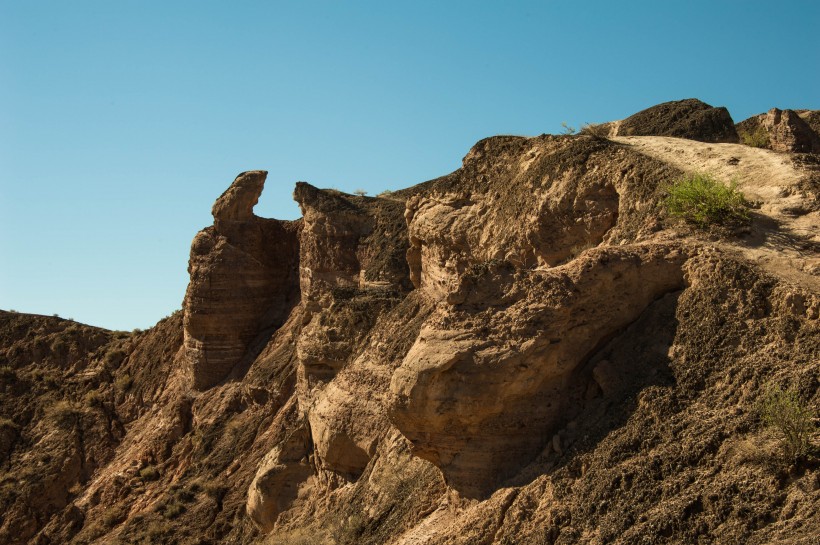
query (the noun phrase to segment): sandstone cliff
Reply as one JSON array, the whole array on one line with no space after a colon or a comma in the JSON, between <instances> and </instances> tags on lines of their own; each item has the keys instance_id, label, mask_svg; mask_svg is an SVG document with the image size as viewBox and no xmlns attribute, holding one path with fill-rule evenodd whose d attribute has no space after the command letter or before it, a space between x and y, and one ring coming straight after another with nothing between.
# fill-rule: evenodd
<instances>
[{"instance_id":1,"label":"sandstone cliff","mask_svg":"<svg viewBox=\"0 0 820 545\"><path fill-rule=\"evenodd\" d=\"M795 390L810 407L820 404L820 160L816 154L740 146L729 112L691 100L660 105L610 125L610 136L493 137L478 142L450 175L372 199L297 183L294 195L304 216L296 223L260 218L252 213L265 182L265 171L242 172L213 206L214 224L195 235L189 262L190 282L181 311L146 332L127 334L94 329L53 318L0 313L2 507L0 541L11 543L241 543L326 544L812 543L820 531L820 475L816 450L794 464L784 461L776 438L760 419L760 400L772 385ZM695 169L737 182L753 205L751 224L741 230L700 230L669 217L663 204L669 183Z\"/></svg>"}]
</instances>

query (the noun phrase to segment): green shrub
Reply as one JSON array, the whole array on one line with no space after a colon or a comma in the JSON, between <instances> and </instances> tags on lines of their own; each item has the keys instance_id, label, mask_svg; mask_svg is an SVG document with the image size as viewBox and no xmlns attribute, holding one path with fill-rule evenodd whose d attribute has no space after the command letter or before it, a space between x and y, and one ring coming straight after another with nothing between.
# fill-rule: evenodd
<instances>
[{"instance_id":1,"label":"green shrub","mask_svg":"<svg viewBox=\"0 0 820 545\"><path fill-rule=\"evenodd\" d=\"M104 526L109 529L112 528L124 520L126 513L125 508L118 506L108 508L104 511L101 517L101 521Z\"/></svg>"},{"instance_id":2,"label":"green shrub","mask_svg":"<svg viewBox=\"0 0 820 545\"><path fill-rule=\"evenodd\" d=\"M743 132L740 134L741 140L744 144L752 147L763 148L768 148L770 141L768 132L762 125L758 125L756 129L752 132Z\"/></svg>"},{"instance_id":3,"label":"green shrub","mask_svg":"<svg viewBox=\"0 0 820 545\"><path fill-rule=\"evenodd\" d=\"M710 225L722 225L743 224L749 221L748 207L745 199L734 183L728 186L724 185L709 174L697 173L683 178L675 182L670 188L666 203L670 215L681 218L700 227L706 227Z\"/></svg>"},{"instance_id":4,"label":"green shrub","mask_svg":"<svg viewBox=\"0 0 820 545\"><path fill-rule=\"evenodd\" d=\"M50 349L53 354L60 355L64 355L68 353L69 348L67 342L63 338L57 337L52 341L50 345Z\"/></svg>"},{"instance_id":5,"label":"green shrub","mask_svg":"<svg viewBox=\"0 0 820 545\"><path fill-rule=\"evenodd\" d=\"M797 392L793 390L783 390L779 388L773 388L767 392L760 406L760 413L762 421L780 435L781 445L785 459L790 462L798 460L806 456L809 452L811 437L815 429L813 412L806 404L802 402Z\"/></svg>"},{"instance_id":6,"label":"green shrub","mask_svg":"<svg viewBox=\"0 0 820 545\"><path fill-rule=\"evenodd\" d=\"M184 505L176 501L170 501L161 508L162 515L169 519L173 519L184 513L186 509Z\"/></svg>"},{"instance_id":7,"label":"green shrub","mask_svg":"<svg viewBox=\"0 0 820 545\"><path fill-rule=\"evenodd\" d=\"M105 354L103 358L103 362L110 367L118 367L127 356L126 352L121 349L109 349Z\"/></svg>"}]
</instances>

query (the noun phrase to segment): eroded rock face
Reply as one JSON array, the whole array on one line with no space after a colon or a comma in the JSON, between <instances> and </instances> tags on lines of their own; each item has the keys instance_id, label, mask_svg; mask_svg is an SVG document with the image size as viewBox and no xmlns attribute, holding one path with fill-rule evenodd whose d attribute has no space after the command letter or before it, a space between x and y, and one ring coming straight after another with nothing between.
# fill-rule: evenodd
<instances>
[{"instance_id":1,"label":"eroded rock face","mask_svg":"<svg viewBox=\"0 0 820 545\"><path fill-rule=\"evenodd\" d=\"M285 439L267 454L260 464L248 491L247 511L252 520L265 532L271 531L279 515L293 506L294 502L305 495L313 485L312 480L315 472L312 463L310 436L304 424L293 411L293 402L290 406L283 407L283 412L288 413L297 420Z\"/></svg>"},{"instance_id":2,"label":"eroded rock face","mask_svg":"<svg viewBox=\"0 0 820 545\"><path fill-rule=\"evenodd\" d=\"M299 183L294 194L305 216L300 224L254 217L264 172L243 173L213 206L214 224L194 239L184 322L178 313L145 333L85 332L46 318L1 319L0 393L9 396L0 416L0 505L8 512L0 532L11 543L91 543L196 540L218 543L338 543L412 545L690 541L699 535L738 543L809 542L818 532L817 474L809 464L785 481L770 469L779 452L757 416L760 396L771 383L796 388L809 405L818 404L820 302L813 273L790 270L789 276L761 259L755 240L765 240L766 252L817 254L811 239L794 233L815 232L814 178L772 151L651 137L609 141L600 136L493 137L475 144L456 173L378 198L352 196ZM752 164L739 183L754 188L763 177L777 190L763 191L750 228L765 238L695 233L664 216L664 187L701 155L718 165ZM777 195L789 192L794 221L773 214ZM811 166L818 155L799 154L800 165Z\"/></svg>"},{"instance_id":3,"label":"eroded rock face","mask_svg":"<svg viewBox=\"0 0 820 545\"><path fill-rule=\"evenodd\" d=\"M799 116L803 119L816 134L820 135L820 110L795 110Z\"/></svg>"},{"instance_id":4,"label":"eroded rock face","mask_svg":"<svg viewBox=\"0 0 820 545\"><path fill-rule=\"evenodd\" d=\"M199 232L192 243L189 265L190 281L184 301L185 356L193 372L193 386L198 389L208 388L222 381L246 356L251 360L256 356L248 353L254 340L261 335L259 350L274 330L283 323L292 308L299 300L298 271L299 245L298 238L300 223L259 218L251 212L261 193L267 173L263 171L251 171L240 174L229 188L213 205L214 225Z\"/></svg>"},{"instance_id":5,"label":"eroded rock face","mask_svg":"<svg viewBox=\"0 0 820 545\"><path fill-rule=\"evenodd\" d=\"M404 201L401 197L373 198L352 196L299 183L293 195L303 211L304 228L301 234L300 282L303 296L304 324L296 349L302 375L300 386L300 405L309 422L318 466L345 479L356 478L364 469L375 451L376 440L370 423L362 428L363 399L351 398L349 389L338 385L344 381L336 377L363 349L362 344L380 317L396 305L410 288L409 271L404 258L407 246L407 229L404 219ZM373 418L381 411L376 407Z\"/></svg>"},{"instance_id":6,"label":"eroded rock face","mask_svg":"<svg viewBox=\"0 0 820 545\"><path fill-rule=\"evenodd\" d=\"M763 116L760 122L769 135L770 141L770 149L781 152L816 153L820 152L820 136L793 110L781 110L773 108Z\"/></svg>"},{"instance_id":7,"label":"eroded rock face","mask_svg":"<svg viewBox=\"0 0 820 545\"><path fill-rule=\"evenodd\" d=\"M616 132L613 136L668 136L708 142L723 142L735 143L740 140L731 117L726 107L713 107L695 98L663 103L639 112L620 122Z\"/></svg>"},{"instance_id":8,"label":"eroded rock face","mask_svg":"<svg viewBox=\"0 0 820 545\"><path fill-rule=\"evenodd\" d=\"M532 273L512 273L506 281L491 274L481 275L463 295L463 303L449 308L442 305L424 328L391 380L393 399L391 420L413 444L413 452L441 468L449 484L468 497L482 497L516 472L542 450L557 429L572 399L567 388L569 378L603 342L635 320L651 302L663 295L682 288L684 254L678 247L652 245L593 250L565 266Z\"/></svg>"},{"instance_id":9,"label":"eroded rock face","mask_svg":"<svg viewBox=\"0 0 820 545\"><path fill-rule=\"evenodd\" d=\"M656 229L656 194L659 181L671 179L676 171L606 140L589 137L561 137L545 136L535 138L499 137L480 141L465 158L463 169L433 182L429 192L408 199L406 215L409 227L410 246L407 257L413 284L432 297L458 303L456 287L468 270L491 261L504 261L516 267L555 266L580 253L605 241L647 235Z\"/></svg>"},{"instance_id":10,"label":"eroded rock face","mask_svg":"<svg viewBox=\"0 0 820 545\"><path fill-rule=\"evenodd\" d=\"M759 147L763 147L774 151L790 153L820 153L820 135L811 124L817 125L820 118L815 111L808 110L796 111L788 109L783 110L773 108L767 112L750 117L737 125L737 130L747 138L753 137L750 141Z\"/></svg>"}]
</instances>

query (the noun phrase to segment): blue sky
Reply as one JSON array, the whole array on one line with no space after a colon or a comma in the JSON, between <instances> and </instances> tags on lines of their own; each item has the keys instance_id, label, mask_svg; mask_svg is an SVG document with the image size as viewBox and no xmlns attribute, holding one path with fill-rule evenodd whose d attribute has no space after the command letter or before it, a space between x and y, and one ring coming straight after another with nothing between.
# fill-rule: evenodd
<instances>
[{"instance_id":1,"label":"blue sky","mask_svg":"<svg viewBox=\"0 0 820 545\"><path fill-rule=\"evenodd\" d=\"M189 245L196 231L211 223L210 205L241 170L268 169L268 184L255 213L262 216L292 219L300 214L290 195L296 180L347 191L362 188L372 193L407 186L453 171L475 140L495 134L560 133L562 120L574 125L618 119L659 102L691 97L728 107L736 122L772 107L820 109L820 2L692 1L391 2L29 1L0 0L0 308L62 316L114 329L146 328L182 305Z\"/></svg>"}]
</instances>

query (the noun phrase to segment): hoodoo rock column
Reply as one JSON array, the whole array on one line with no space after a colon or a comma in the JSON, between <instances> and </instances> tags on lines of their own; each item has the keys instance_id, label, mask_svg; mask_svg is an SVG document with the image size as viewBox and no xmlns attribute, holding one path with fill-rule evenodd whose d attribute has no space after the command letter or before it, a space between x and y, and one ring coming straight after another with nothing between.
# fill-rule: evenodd
<instances>
[{"instance_id":1,"label":"hoodoo rock column","mask_svg":"<svg viewBox=\"0 0 820 545\"><path fill-rule=\"evenodd\" d=\"M240 174L231 185L216 201L212 209L214 225L199 232L192 242L189 264L190 281L184 301L184 347L186 360L192 368L194 388L207 389L224 380L246 355L251 359L255 356L253 346L264 347L264 340L283 323L300 298L298 272L300 222L284 221L256 217L252 209L258 201L267 175L267 171L248 171ZM259 336L260 343L253 342Z\"/></svg>"}]
</instances>

